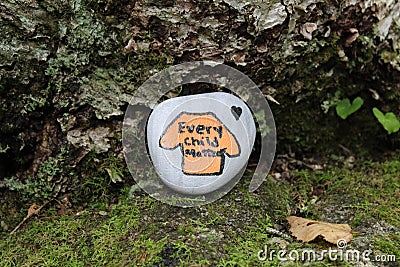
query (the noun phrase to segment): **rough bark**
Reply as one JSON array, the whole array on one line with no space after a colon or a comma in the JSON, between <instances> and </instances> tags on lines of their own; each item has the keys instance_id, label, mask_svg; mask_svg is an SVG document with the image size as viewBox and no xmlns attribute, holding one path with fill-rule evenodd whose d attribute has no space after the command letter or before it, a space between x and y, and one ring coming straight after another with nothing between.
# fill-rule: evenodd
<instances>
[{"instance_id":1,"label":"rough bark","mask_svg":"<svg viewBox=\"0 0 400 267\"><path fill-rule=\"evenodd\" d=\"M66 1L6 0L0 4L1 49L0 72L0 146L5 152L0 154L0 178L7 177L0 186L7 189L20 188L29 183L47 187L47 195L54 194L60 187L80 190L78 185L99 175L108 175L113 179L112 165L123 166L120 141L123 113L132 93L141 83L158 70L177 63L193 60L214 60L233 66L251 77L265 94L281 104L270 102L278 129L278 152L290 150L303 153L339 153L339 144L356 153L366 152L376 154L398 147L398 133L388 136L372 115L371 108L375 106L400 115L399 97L400 81L400 28L397 20L400 14L400 3L394 0L346 1L321 0L245 1L239 0L191 1L125 0L121 1L89 0ZM361 96L365 101L363 108L346 120L340 119L332 108L340 98Z\"/></svg>"}]
</instances>

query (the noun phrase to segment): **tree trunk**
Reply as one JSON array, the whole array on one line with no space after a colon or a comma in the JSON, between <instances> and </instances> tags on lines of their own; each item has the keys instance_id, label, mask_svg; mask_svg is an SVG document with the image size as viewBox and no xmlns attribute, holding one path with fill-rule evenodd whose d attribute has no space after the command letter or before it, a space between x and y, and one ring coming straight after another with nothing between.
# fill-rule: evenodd
<instances>
[{"instance_id":1,"label":"tree trunk","mask_svg":"<svg viewBox=\"0 0 400 267\"><path fill-rule=\"evenodd\" d=\"M112 180L114 166L124 166L120 141L123 114L132 93L136 88L156 71L181 62L197 60L212 60L225 63L240 70L253 79L269 100L276 121L278 138L278 154L290 151L303 154L310 153L321 157L344 152L353 154L374 155L399 147L399 133L388 135L372 114L373 107L400 115L399 94L400 90L400 27L396 21L400 14L400 3L394 0L356 1L311 0L255 1L229 0L199 1L125 0L121 1L91 0L66 1L62 0L5 0L0 5L1 45L0 76L0 149L0 188L15 189L37 186L41 188L38 197L45 198L67 189L85 193L86 181L109 175ZM340 99L363 97L365 103L361 109L345 120L338 117L334 108Z\"/></svg>"}]
</instances>

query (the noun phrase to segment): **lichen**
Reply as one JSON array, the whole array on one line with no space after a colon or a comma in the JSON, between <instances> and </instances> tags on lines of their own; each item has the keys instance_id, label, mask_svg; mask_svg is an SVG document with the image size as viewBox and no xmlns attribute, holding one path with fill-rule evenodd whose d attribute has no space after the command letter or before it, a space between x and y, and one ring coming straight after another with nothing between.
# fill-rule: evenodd
<instances>
[{"instance_id":1,"label":"lichen","mask_svg":"<svg viewBox=\"0 0 400 267\"><path fill-rule=\"evenodd\" d=\"M224 2L226 3L238 11L246 17L253 17L253 24L257 33L260 34L264 30L268 29L281 24L286 20L287 14L285 7L280 1L271 1L273 2L265 1L253 1L231 0L222 0L219 2ZM248 11L251 10L251 12Z\"/></svg>"},{"instance_id":2,"label":"lichen","mask_svg":"<svg viewBox=\"0 0 400 267\"><path fill-rule=\"evenodd\" d=\"M253 16L255 19L255 23L256 31L259 32L272 28L275 26L280 25L286 20L287 14L285 6L279 2L276 3L271 6L271 3L262 1L259 3L253 3L257 7L254 11Z\"/></svg>"},{"instance_id":3,"label":"lichen","mask_svg":"<svg viewBox=\"0 0 400 267\"><path fill-rule=\"evenodd\" d=\"M97 128L84 131L77 129L70 130L67 134L67 140L72 144L78 147L83 147L85 150L92 151L92 150L98 153L102 153L107 152L110 148L109 139L107 138L111 132L109 128L101 127L97 127Z\"/></svg>"},{"instance_id":4,"label":"lichen","mask_svg":"<svg viewBox=\"0 0 400 267\"><path fill-rule=\"evenodd\" d=\"M134 86L130 84L123 84L124 80L118 80L118 76L112 76L112 74L117 74L112 70L97 69L95 73L88 78L84 78L81 87L83 91L80 95L77 104L82 105L90 105L95 109L96 117L99 119L107 119L113 116L118 116L123 115L123 111L121 110L121 106L129 102L131 98L131 96L125 93L123 86L126 86L128 90Z\"/></svg>"}]
</instances>

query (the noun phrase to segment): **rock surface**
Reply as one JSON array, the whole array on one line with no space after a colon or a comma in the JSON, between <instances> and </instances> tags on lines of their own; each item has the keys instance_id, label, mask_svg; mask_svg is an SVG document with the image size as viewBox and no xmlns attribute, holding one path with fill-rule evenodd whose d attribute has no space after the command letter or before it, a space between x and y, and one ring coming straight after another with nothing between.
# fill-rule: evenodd
<instances>
[{"instance_id":1,"label":"rock surface","mask_svg":"<svg viewBox=\"0 0 400 267\"><path fill-rule=\"evenodd\" d=\"M227 93L208 93L203 94L180 97L167 100L156 106L149 118L147 129L148 146L150 155L156 170L163 182L171 188L181 193L193 195L206 194L217 190L242 173L249 158L255 140L256 128L251 112L244 102L237 97Z\"/></svg>"}]
</instances>

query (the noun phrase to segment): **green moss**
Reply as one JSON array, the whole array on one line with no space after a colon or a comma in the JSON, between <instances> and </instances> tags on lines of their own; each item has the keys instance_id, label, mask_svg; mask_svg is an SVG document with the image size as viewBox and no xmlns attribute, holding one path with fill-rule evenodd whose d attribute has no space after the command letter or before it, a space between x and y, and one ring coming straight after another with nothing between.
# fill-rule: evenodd
<instances>
[{"instance_id":1,"label":"green moss","mask_svg":"<svg viewBox=\"0 0 400 267\"><path fill-rule=\"evenodd\" d=\"M77 213L73 211L70 216L56 216L54 208L30 220L14 235L10 237L3 232L0 244L0 256L3 260L3 266L31 266L35 265L48 266L60 265L67 266L168 265L176 266L201 265L234 266L276 266L280 263L276 255L270 260L260 261L256 255L267 245L269 249L279 250L281 245L285 242L288 251L294 249L300 252L305 249L322 250L332 246L321 240L306 244L301 243L289 238L278 237L270 231L278 225L282 225L281 232L289 235L284 217L292 213L304 213L308 218L339 223L349 223L353 230L361 232L350 245L353 249L365 250L365 246L372 246L374 255L383 254L399 255L399 237L394 230L399 228L398 177L400 162L395 160L382 163L365 163L355 171L333 168L319 172L301 171L287 180L274 181L271 177L254 193L247 192L248 181L241 182L230 193L217 201L198 208L182 208L167 206L140 192L130 195L128 186L122 192L118 203L114 204L99 201L91 203L82 211ZM352 264L340 261L332 262L326 260L312 264L314 266L350 266ZM288 266L302 266L302 262L287 262ZM377 222L387 226L387 231L375 226ZM322 194L315 195L315 189L322 189Z\"/></svg>"},{"instance_id":2,"label":"green moss","mask_svg":"<svg viewBox=\"0 0 400 267\"><path fill-rule=\"evenodd\" d=\"M398 234L386 234L384 235L375 237L373 240L374 247L377 254L380 253L384 255L395 255L397 262L400 257L400 251L399 247L400 241L400 235Z\"/></svg>"},{"instance_id":3,"label":"green moss","mask_svg":"<svg viewBox=\"0 0 400 267\"><path fill-rule=\"evenodd\" d=\"M125 165L123 158L117 156L111 152L101 156L92 151L82 161L78 169L73 172L83 173L80 177L73 177L67 187L78 193L73 200L75 203L100 202L111 199L116 196L124 184L132 184L133 181L128 170Z\"/></svg>"},{"instance_id":4,"label":"green moss","mask_svg":"<svg viewBox=\"0 0 400 267\"><path fill-rule=\"evenodd\" d=\"M390 225L398 227L400 226L399 222L400 212L397 208L400 204L398 196L400 192L398 184L399 180L397 174L400 170L399 161L393 161L385 163L372 164L373 168L370 166L364 167L363 171L356 171L333 169L327 172L319 172L310 174L308 171L299 172L295 182L297 191L300 195L304 206L308 206L308 213L324 214L327 208L340 206L337 212L343 212L344 209L349 214L348 219L353 220L354 226L364 226L372 221L384 221ZM320 196L314 195L316 190L320 190L324 194ZM314 204L306 203L312 200ZM316 201L312 199L316 197Z\"/></svg>"}]
</instances>

